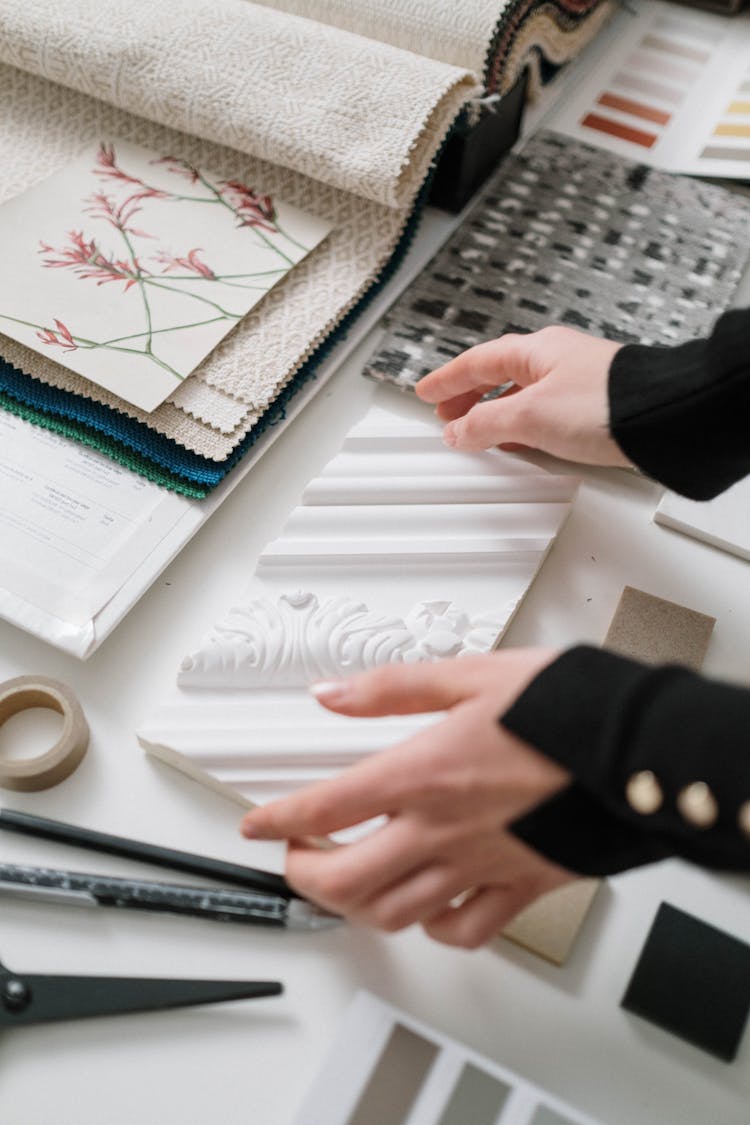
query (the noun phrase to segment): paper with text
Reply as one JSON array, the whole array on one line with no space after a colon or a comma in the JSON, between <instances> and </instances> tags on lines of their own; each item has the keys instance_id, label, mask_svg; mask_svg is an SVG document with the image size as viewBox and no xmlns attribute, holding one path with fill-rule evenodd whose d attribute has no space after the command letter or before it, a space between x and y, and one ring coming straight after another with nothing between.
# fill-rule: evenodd
<instances>
[{"instance_id":1,"label":"paper with text","mask_svg":"<svg viewBox=\"0 0 750 1125\"><path fill-rule=\"evenodd\" d=\"M173 494L128 471L94 450L89 450L5 412L0 412L0 587L28 603L76 627L88 624L118 591L146 556L167 536L194 502Z\"/></svg>"}]
</instances>

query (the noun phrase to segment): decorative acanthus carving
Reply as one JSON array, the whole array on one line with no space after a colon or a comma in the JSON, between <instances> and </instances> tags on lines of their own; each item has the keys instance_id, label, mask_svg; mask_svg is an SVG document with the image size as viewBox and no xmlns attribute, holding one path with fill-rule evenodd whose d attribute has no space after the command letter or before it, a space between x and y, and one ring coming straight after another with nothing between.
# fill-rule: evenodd
<instances>
[{"instance_id":1,"label":"decorative acanthus carving","mask_svg":"<svg viewBox=\"0 0 750 1125\"><path fill-rule=\"evenodd\" d=\"M307 590L291 594L256 599L232 609L226 618L216 625L199 650L184 659L177 680L181 686L199 688L301 687L315 680L339 676L388 663L408 663L489 651L505 623L508 614L470 616L448 601L418 602L403 619L371 611L364 603L342 595L321 599Z\"/></svg>"}]
</instances>

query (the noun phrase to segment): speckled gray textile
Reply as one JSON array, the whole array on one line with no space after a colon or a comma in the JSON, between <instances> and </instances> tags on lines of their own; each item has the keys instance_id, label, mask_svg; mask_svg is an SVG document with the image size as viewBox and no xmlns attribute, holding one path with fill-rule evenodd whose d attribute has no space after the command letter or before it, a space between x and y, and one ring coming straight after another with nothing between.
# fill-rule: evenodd
<instances>
[{"instance_id":1,"label":"speckled gray textile","mask_svg":"<svg viewBox=\"0 0 750 1125\"><path fill-rule=\"evenodd\" d=\"M532 331L555 322L625 342L671 344L706 334L719 313L729 305L750 254L750 200L696 180L660 172L547 131L534 137L520 154L507 157L485 189L467 219L394 306L387 318L387 333L364 373L410 390L421 377L469 347L508 331Z\"/></svg>"}]
</instances>

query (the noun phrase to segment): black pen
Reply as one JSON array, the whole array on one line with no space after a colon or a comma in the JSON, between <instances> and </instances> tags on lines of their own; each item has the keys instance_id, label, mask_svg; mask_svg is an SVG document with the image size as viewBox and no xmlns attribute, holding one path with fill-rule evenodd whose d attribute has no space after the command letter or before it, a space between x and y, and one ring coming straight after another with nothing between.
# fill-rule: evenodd
<instances>
[{"instance_id":1,"label":"black pen","mask_svg":"<svg viewBox=\"0 0 750 1125\"><path fill-rule=\"evenodd\" d=\"M285 898L297 897L283 876L232 863L109 834L9 809L1 809L0 814L0 829L15 832L168 868L270 894Z\"/></svg>"},{"instance_id":2,"label":"black pen","mask_svg":"<svg viewBox=\"0 0 750 1125\"><path fill-rule=\"evenodd\" d=\"M260 892L219 888L207 888L142 880L125 879L80 872L72 872L49 868L0 863L0 894L8 894L38 902L107 906L187 915L219 921L264 925L309 931L329 928L340 923L341 919L305 900L284 898Z\"/></svg>"}]
</instances>

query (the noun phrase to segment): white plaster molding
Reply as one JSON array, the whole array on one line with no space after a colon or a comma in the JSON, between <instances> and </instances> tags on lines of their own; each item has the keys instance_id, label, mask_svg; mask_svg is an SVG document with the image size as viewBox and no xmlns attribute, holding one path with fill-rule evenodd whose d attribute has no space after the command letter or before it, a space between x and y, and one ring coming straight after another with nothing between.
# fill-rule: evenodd
<instances>
[{"instance_id":1,"label":"white plaster molding","mask_svg":"<svg viewBox=\"0 0 750 1125\"><path fill-rule=\"evenodd\" d=\"M308 486L278 537L262 552L249 590L182 663L175 696L157 710L138 732L147 750L204 783L243 803L263 801L332 774L368 754L404 740L436 716L403 716L391 719L344 719L321 708L306 691L307 683L387 664L488 652L508 626L570 510L578 483L575 478L550 474L525 459L495 450L476 454L457 453L443 445L439 424L376 408L349 432L340 451Z\"/></svg>"},{"instance_id":2,"label":"white plaster molding","mask_svg":"<svg viewBox=\"0 0 750 1125\"><path fill-rule=\"evenodd\" d=\"M330 777L370 754L401 742L442 718L440 714L395 716L373 719L355 719L331 713L318 704L306 690L277 688L265 690L177 690L149 716L137 732L140 743L148 752L196 780L245 806L261 803L308 783Z\"/></svg>"},{"instance_id":3,"label":"white plaster molding","mask_svg":"<svg viewBox=\"0 0 750 1125\"><path fill-rule=\"evenodd\" d=\"M213 629L198 649L183 660L177 679L181 687L221 689L302 686L314 681L358 672L385 663L406 663L488 652L502 628L508 614L469 615L448 601L418 602L404 618L371 611L364 603L343 595L320 599L308 590L290 594L254 599L234 607Z\"/></svg>"}]
</instances>

